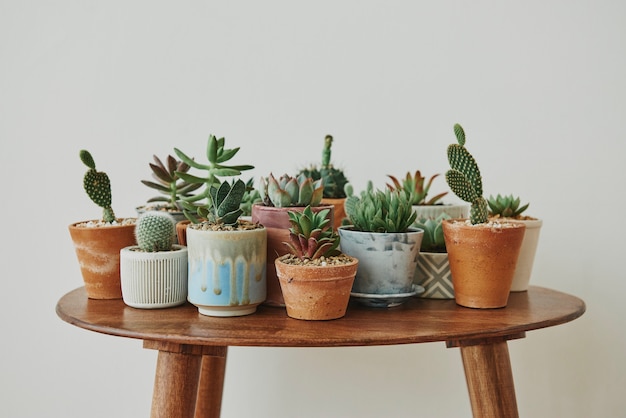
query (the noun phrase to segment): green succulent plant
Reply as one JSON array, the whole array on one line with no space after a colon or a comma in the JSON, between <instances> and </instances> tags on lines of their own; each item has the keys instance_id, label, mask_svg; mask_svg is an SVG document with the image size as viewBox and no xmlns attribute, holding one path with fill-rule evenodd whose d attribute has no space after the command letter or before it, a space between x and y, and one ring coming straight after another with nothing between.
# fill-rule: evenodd
<instances>
[{"instance_id":1,"label":"green succulent plant","mask_svg":"<svg viewBox=\"0 0 626 418\"><path fill-rule=\"evenodd\" d=\"M428 193L433 182L439 175L439 174L432 175L426 183L426 178L422 176L420 171L418 169L413 175L408 171L403 179L399 179L391 175L387 175L391 180L391 184L387 183L387 187L393 190L398 189L403 190L410 194L410 199L413 205L435 205L449 192L443 192L434 196L428 200L426 200Z\"/></svg>"},{"instance_id":2,"label":"green succulent plant","mask_svg":"<svg viewBox=\"0 0 626 418\"><path fill-rule=\"evenodd\" d=\"M140 249L147 252L170 251L175 241L176 232L175 227L176 222L172 216L167 212L155 211L148 211L140 215L136 222L135 229L135 236Z\"/></svg>"},{"instance_id":3,"label":"green succulent plant","mask_svg":"<svg viewBox=\"0 0 626 418\"><path fill-rule=\"evenodd\" d=\"M331 149L333 138L331 135L327 135L324 140L324 147L322 153L322 161L320 166L312 165L311 167L301 170L299 174L303 174L307 177L311 177L313 180L317 180L321 179L324 187L323 192L323 198L346 198L344 188L348 181L343 170L334 167L334 166L331 162Z\"/></svg>"},{"instance_id":4,"label":"green succulent plant","mask_svg":"<svg viewBox=\"0 0 626 418\"><path fill-rule=\"evenodd\" d=\"M491 216L497 216L501 217L514 218L519 216L529 207L529 203L526 204L520 207L521 199L512 195L504 196L498 195L494 198L491 194L487 202L489 207Z\"/></svg>"},{"instance_id":5,"label":"green succulent plant","mask_svg":"<svg viewBox=\"0 0 626 418\"><path fill-rule=\"evenodd\" d=\"M240 206L242 210L242 216L251 216L252 210L252 206L258 203L262 203L261 195L258 190L254 188L254 180L255 179L251 178L246 181L246 189L242 198L241 204Z\"/></svg>"},{"instance_id":6,"label":"green succulent plant","mask_svg":"<svg viewBox=\"0 0 626 418\"><path fill-rule=\"evenodd\" d=\"M149 163L152 173L153 181L149 180L140 180L144 185L162 194L148 199L148 203L157 202L166 202L168 207L181 210L179 203L180 199L192 196L192 192L202 187L203 183L191 183L181 179L177 173L186 173L191 169L189 165L182 161L178 160L173 155L168 155L164 162L155 155L153 155L154 163Z\"/></svg>"},{"instance_id":7,"label":"green succulent plant","mask_svg":"<svg viewBox=\"0 0 626 418\"><path fill-rule=\"evenodd\" d=\"M284 242L290 253L302 260L306 259L311 260L338 254L338 248L340 239L338 235L334 233L330 224L330 220L327 216L330 210L324 209L318 212L314 212L309 205L302 212L298 211L289 211L290 233L290 241Z\"/></svg>"},{"instance_id":8,"label":"green succulent plant","mask_svg":"<svg viewBox=\"0 0 626 418\"><path fill-rule=\"evenodd\" d=\"M284 174L277 179L271 174L266 178L261 178L261 185L259 192L264 205L278 207L291 207L296 206L300 207L309 206L320 206L323 195L323 185L322 180L315 180L302 174L295 177Z\"/></svg>"},{"instance_id":9,"label":"green succulent plant","mask_svg":"<svg viewBox=\"0 0 626 418\"><path fill-rule=\"evenodd\" d=\"M464 129L458 124L454 124L454 131L458 143L449 145L447 150L448 160L451 168L446 173L446 180L453 193L466 202L470 203L470 220L472 224L486 223L488 220L488 204L486 200L483 196L482 179L479 168L474 158L465 147L466 139Z\"/></svg>"},{"instance_id":10,"label":"green succulent plant","mask_svg":"<svg viewBox=\"0 0 626 418\"><path fill-rule=\"evenodd\" d=\"M112 200L111 186L109 176L104 172L97 171L95 162L90 152L84 149L79 151L79 156L81 160L89 169L85 174L83 180L83 186L85 191L91 200L97 205L103 209L102 221L112 223L117 219L111 206Z\"/></svg>"},{"instance_id":11,"label":"green succulent plant","mask_svg":"<svg viewBox=\"0 0 626 418\"><path fill-rule=\"evenodd\" d=\"M411 226L415 220L417 215L413 210L409 194L403 190L391 190L387 188L383 191L374 189L371 181L369 181L366 189L361 192L360 196L352 195L347 197L345 204L346 213L355 230L366 232L406 232Z\"/></svg>"},{"instance_id":12,"label":"green succulent plant","mask_svg":"<svg viewBox=\"0 0 626 418\"><path fill-rule=\"evenodd\" d=\"M442 222L447 219L452 218L443 211L437 218L433 219L422 218L415 221L413 225L414 227L422 229L424 231L421 243L420 250L424 252L437 252L441 253L446 252L446 247L444 238Z\"/></svg>"},{"instance_id":13,"label":"green succulent plant","mask_svg":"<svg viewBox=\"0 0 626 418\"><path fill-rule=\"evenodd\" d=\"M230 184L226 181L222 182L217 188L214 184L210 189L210 204L207 212L202 214L208 222L233 226L237 224L239 218L242 214L241 203L243 197L246 190L246 185L242 180L238 179Z\"/></svg>"},{"instance_id":14,"label":"green succulent plant","mask_svg":"<svg viewBox=\"0 0 626 418\"><path fill-rule=\"evenodd\" d=\"M208 213L212 206L210 193L212 187L219 187L221 183L218 177L232 177L241 175L242 171L253 169L253 165L226 165L225 163L235 156L240 148L229 149L225 148L225 138L217 139L214 135L210 135L208 140L206 154L208 163L204 164L200 163L189 157L183 152L176 148L174 150L178 157L186 164L193 168L206 171L206 176L202 177L194 175L181 171L175 171L175 174L184 181L193 184L198 184L206 186L200 192L192 196L184 197L181 199L180 204L186 217L193 223L200 223Z\"/></svg>"}]
</instances>

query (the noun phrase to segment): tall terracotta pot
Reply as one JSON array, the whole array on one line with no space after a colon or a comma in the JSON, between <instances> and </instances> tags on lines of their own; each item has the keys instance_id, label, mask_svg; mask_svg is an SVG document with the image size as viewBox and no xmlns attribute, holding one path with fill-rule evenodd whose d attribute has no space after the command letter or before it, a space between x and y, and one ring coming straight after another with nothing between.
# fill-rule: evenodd
<instances>
[{"instance_id":1,"label":"tall terracotta pot","mask_svg":"<svg viewBox=\"0 0 626 418\"><path fill-rule=\"evenodd\" d=\"M275 266L285 303L288 316L296 319L309 320L326 320L337 319L345 316L355 275L357 270L358 260L354 258L352 262L347 264L320 266L312 265L296 265L284 263L279 259L275 259Z\"/></svg>"},{"instance_id":2,"label":"tall terracotta pot","mask_svg":"<svg viewBox=\"0 0 626 418\"><path fill-rule=\"evenodd\" d=\"M495 224L491 223L472 225L464 220L449 219L443 221L443 229L454 290L455 302L462 306L474 308L501 308L507 305L512 282L525 230L524 223L506 222Z\"/></svg>"},{"instance_id":3,"label":"tall terracotta pot","mask_svg":"<svg viewBox=\"0 0 626 418\"><path fill-rule=\"evenodd\" d=\"M287 250L283 242L289 241L289 231L290 225L289 220L288 211L303 211L305 207L272 207L259 204L252 205L252 222L259 223L266 227L267 233L267 265L266 269L267 287L267 297L265 303L266 305L278 307L284 307L285 303L276 271L275 264L275 260L282 255L286 254ZM324 209L329 209L329 217L332 224L334 221L334 206L330 205L321 205L310 208L316 213Z\"/></svg>"},{"instance_id":4,"label":"tall terracotta pot","mask_svg":"<svg viewBox=\"0 0 626 418\"><path fill-rule=\"evenodd\" d=\"M69 232L74 245L86 290L87 296L92 299L122 299L120 272L120 252L122 248L136 244L134 232L135 227L134 223L97 227L78 226L90 220L69 225ZM96 223L99 221L90 221Z\"/></svg>"}]
</instances>

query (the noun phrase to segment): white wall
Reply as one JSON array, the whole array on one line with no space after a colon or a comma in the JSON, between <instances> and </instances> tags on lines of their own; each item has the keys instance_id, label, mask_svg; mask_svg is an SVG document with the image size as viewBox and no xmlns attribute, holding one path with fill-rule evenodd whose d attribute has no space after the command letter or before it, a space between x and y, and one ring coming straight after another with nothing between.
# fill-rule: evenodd
<instances>
[{"instance_id":1,"label":"white wall","mask_svg":"<svg viewBox=\"0 0 626 418\"><path fill-rule=\"evenodd\" d=\"M528 417L626 417L626 378L624 318L623 226L606 225L623 217L626 96L626 3L618 1L437 1L202 2L198 1L40 1L0 2L0 125L4 231L0 359L0 417L148 417L156 353L142 349L141 342L88 332L62 322L53 311L59 296L83 284L66 225L101 214L80 189L84 169L77 153L83 147L93 152L99 168L110 173L117 215L128 216L153 193L139 182L149 176L148 164L153 154L164 156L176 147L202 158L208 134L224 135L229 146L242 146L237 162L255 164L254 176L293 171L319 159L323 136L334 134L333 158L360 189L368 179L383 187L387 174L403 175L418 168L429 174L446 171L445 147L454 140L452 125L459 121L468 134L468 146L483 170L486 194L513 193L532 203L528 213L545 219L532 283L576 294L588 303L587 313L577 321L558 327L529 333L526 339L509 343L521 416ZM413 346L333 349L230 349L222 416L297 417L458 417L471 415L459 353L440 343ZM446 189L443 179L433 189Z\"/></svg>"}]
</instances>

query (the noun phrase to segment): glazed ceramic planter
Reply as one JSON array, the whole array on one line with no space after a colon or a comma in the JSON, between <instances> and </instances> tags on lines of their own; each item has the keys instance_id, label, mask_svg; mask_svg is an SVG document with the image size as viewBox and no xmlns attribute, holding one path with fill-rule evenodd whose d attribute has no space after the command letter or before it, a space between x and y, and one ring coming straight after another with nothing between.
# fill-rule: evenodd
<instances>
[{"instance_id":1,"label":"glazed ceramic planter","mask_svg":"<svg viewBox=\"0 0 626 418\"><path fill-rule=\"evenodd\" d=\"M267 284L267 297L265 304L269 306L284 307L285 303L280 286L275 267L275 260L288 252L286 247L283 242L289 241L289 231L290 225L289 220L288 211L303 211L305 207L271 207L258 204L252 205L252 222L259 223L264 226L267 231L267 266L266 270ZM316 213L325 209L329 209L329 213L327 217L331 219L331 225L334 221L334 206L330 205L319 205L321 206L311 207L312 211Z\"/></svg>"},{"instance_id":2,"label":"glazed ceramic planter","mask_svg":"<svg viewBox=\"0 0 626 418\"><path fill-rule=\"evenodd\" d=\"M371 294L373 298L380 295L391 296L400 294L409 296L415 294L413 281L423 233L421 229L412 228L406 233L378 233L364 232L353 230L351 226L341 226L339 230L341 251L346 254L359 260L359 264L353 286L352 292L366 301ZM395 300L394 305L399 304Z\"/></svg>"},{"instance_id":3,"label":"glazed ceramic planter","mask_svg":"<svg viewBox=\"0 0 626 418\"><path fill-rule=\"evenodd\" d=\"M454 291L447 252L439 253L421 251L418 259L414 279L414 283L424 288L424 291L418 297L433 299L454 299Z\"/></svg>"},{"instance_id":4,"label":"glazed ceramic planter","mask_svg":"<svg viewBox=\"0 0 626 418\"><path fill-rule=\"evenodd\" d=\"M443 229L454 289L455 301L462 306L474 308L501 308L507 305L512 282L525 230L525 226L521 223L514 222L490 223L472 225L464 220L457 220L451 219L443 221Z\"/></svg>"},{"instance_id":5,"label":"glazed ceramic planter","mask_svg":"<svg viewBox=\"0 0 626 418\"><path fill-rule=\"evenodd\" d=\"M187 278L188 274L187 253L187 248L180 245L174 245L174 250L170 251L149 252L141 251L138 246L132 246L122 249L120 254L121 268L121 282L122 294L124 303L131 307L145 309L166 308L181 305L187 301Z\"/></svg>"},{"instance_id":6,"label":"glazed ceramic planter","mask_svg":"<svg viewBox=\"0 0 626 418\"><path fill-rule=\"evenodd\" d=\"M98 220L74 223L69 226L70 235L73 242L88 297L92 299L122 299L120 275L120 250L126 246L137 245L134 233L135 227L134 223L97 227L83 227L78 225L88 222L97 223Z\"/></svg>"},{"instance_id":7,"label":"glazed ceramic planter","mask_svg":"<svg viewBox=\"0 0 626 418\"><path fill-rule=\"evenodd\" d=\"M520 222L524 224L526 228L513 280L511 287L511 291L516 292L523 291L527 291L530 281L540 234L542 224L542 220L538 219L527 219L525 220L516 220L516 222Z\"/></svg>"},{"instance_id":8,"label":"glazed ceramic planter","mask_svg":"<svg viewBox=\"0 0 626 418\"><path fill-rule=\"evenodd\" d=\"M445 213L453 219L460 218L467 218L469 215L469 211L470 205L463 203L453 204L420 205L414 205L412 206L417 215L417 219L436 219L443 213Z\"/></svg>"},{"instance_id":9,"label":"glazed ceramic planter","mask_svg":"<svg viewBox=\"0 0 626 418\"><path fill-rule=\"evenodd\" d=\"M259 305L265 301L267 288L266 271L267 232L265 228L245 230L223 231L200 230L189 226L186 233L188 250L188 301L198 307L199 313L210 316L240 316L254 313Z\"/></svg>"},{"instance_id":10,"label":"glazed ceramic planter","mask_svg":"<svg viewBox=\"0 0 626 418\"><path fill-rule=\"evenodd\" d=\"M285 302L287 315L293 318L305 320L326 320L337 319L345 316L359 260L355 259L349 264L320 266L287 264L276 258L275 266Z\"/></svg>"}]
</instances>

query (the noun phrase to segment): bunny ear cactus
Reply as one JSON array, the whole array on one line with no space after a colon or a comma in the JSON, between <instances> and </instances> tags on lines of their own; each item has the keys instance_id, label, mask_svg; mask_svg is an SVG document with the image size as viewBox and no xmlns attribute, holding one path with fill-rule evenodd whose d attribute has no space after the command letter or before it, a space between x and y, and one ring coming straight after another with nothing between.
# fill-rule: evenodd
<instances>
[{"instance_id":1,"label":"bunny ear cactus","mask_svg":"<svg viewBox=\"0 0 626 418\"><path fill-rule=\"evenodd\" d=\"M259 190L263 202L265 206L284 207L297 206L301 207L308 206L319 206L323 197L323 185L322 180L315 180L302 174L295 177L284 174L277 179L271 173L268 178L261 178L261 186Z\"/></svg>"},{"instance_id":2,"label":"bunny ear cactus","mask_svg":"<svg viewBox=\"0 0 626 418\"><path fill-rule=\"evenodd\" d=\"M488 204L483 195L482 180L479 168L474 158L465 147L466 138L464 131L460 124L455 124L454 129L458 144L449 144L447 151L449 163L451 168L446 172L446 180L453 193L463 200L471 204L470 211L470 220L472 224L486 223L488 219Z\"/></svg>"},{"instance_id":3,"label":"bunny ear cactus","mask_svg":"<svg viewBox=\"0 0 626 418\"><path fill-rule=\"evenodd\" d=\"M323 256L327 257L335 254L339 244L339 236L334 234L330 225L330 221L327 217L330 209L325 209L314 213L308 205L302 212L294 211L288 211L290 226L290 242L284 242L290 253L302 260L312 260L317 259Z\"/></svg>"},{"instance_id":4,"label":"bunny ear cactus","mask_svg":"<svg viewBox=\"0 0 626 418\"><path fill-rule=\"evenodd\" d=\"M83 183L84 189L91 200L103 209L103 221L110 223L114 222L116 219L114 212L111 206L112 198L110 179L106 173L97 171L95 162L89 151L85 150L80 150L79 155L80 159L89 169L84 176Z\"/></svg>"},{"instance_id":5,"label":"bunny ear cactus","mask_svg":"<svg viewBox=\"0 0 626 418\"><path fill-rule=\"evenodd\" d=\"M141 250L148 252L168 251L172 249L176 233L175 228L175 220L171 215L165 212L155 211L149 211L142 214L137 220L135 227L135 234L137 243Z\"/></svg>"}]
</instances>

